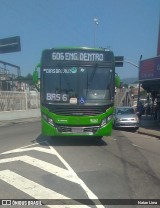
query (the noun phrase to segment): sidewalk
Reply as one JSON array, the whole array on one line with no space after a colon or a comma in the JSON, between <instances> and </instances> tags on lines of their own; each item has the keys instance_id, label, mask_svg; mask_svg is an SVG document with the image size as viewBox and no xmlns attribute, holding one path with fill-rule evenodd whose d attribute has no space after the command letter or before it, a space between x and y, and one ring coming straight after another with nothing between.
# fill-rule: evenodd
<instances>
[{"instance_id":1,"label":"sidewalk","mask_svg":"<svg viewBox=\"0 0 160 208\"><path fill-rule=\"evenodd\" d=\"M151 116L145 117L147 116L143 115L140 123L140 127L137 131L138 133L147 135L159 138L160 140L160 121L159 123L156 119L155 121Z\"/></svg>"}]
</instances>

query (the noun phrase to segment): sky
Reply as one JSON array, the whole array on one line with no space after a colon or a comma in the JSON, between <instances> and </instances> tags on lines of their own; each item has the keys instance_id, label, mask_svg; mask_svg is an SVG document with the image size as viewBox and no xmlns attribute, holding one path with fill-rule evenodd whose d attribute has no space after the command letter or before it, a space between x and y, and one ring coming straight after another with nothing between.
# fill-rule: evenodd
<instances>
[{"instance_id":1,"label":"sky","mask_svg":"<svg viewBox=\"0 0 160 208\"><path fill-rule=\"evenodd\" d=\"M116 71L122 79L125 78L138 77L138 68L126 62L129 62L138 65L141 54L142 56L142 60L156 56L157 50L158 35L160 11L160 0L0 0L0 24L1 28L0 33L0 39L16 36L20 36L21 44L21 51L19 52L0 54L0 60L20 66L22 75L25 76L29 73L33 73L36 65L40 62L42 49L66 46L73 46L100 47L107 48L113 51L116 56L124 56L125 62L123 68L116 68ZM95 25L94 18L98 18L98 24Z\"/></svg>"}]
</instances>

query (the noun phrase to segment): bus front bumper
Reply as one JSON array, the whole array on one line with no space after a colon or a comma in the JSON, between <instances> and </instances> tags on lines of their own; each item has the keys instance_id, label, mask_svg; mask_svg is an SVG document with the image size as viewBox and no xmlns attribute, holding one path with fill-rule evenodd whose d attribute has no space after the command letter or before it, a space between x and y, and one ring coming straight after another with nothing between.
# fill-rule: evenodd
<instances>
[{"instance_id":1,"label":"bus front bumper","mask_svg":"<svg viewBox=\"0 0 160 208\"><path fill-rule=\"evenodd\" d=\"M44 120L42 119L41 123L42 125L42 134L48 136L107 136L111 135L112 131L112 121L109 121L106 125L102 126L83 126L78 126L60 125L54 125L54 126L48 123Z\"/></svg>"}]
</instances>

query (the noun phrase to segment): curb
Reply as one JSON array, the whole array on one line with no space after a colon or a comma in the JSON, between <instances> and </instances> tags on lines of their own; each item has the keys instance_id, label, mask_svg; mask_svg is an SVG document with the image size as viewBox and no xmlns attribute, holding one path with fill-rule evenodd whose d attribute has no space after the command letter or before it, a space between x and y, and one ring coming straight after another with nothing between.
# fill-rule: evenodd
<instances>
[{"instance_id":1,"label":"curb","mask_svg":"<svg viewBox=\"0 0 160 208\"><path fill-rule=\"evenodd\" d=\"M159 139L160 139L160 135L155 134L151 132L146 131L145 133L145 131L137 130L137 133L140 134L146 135L158 138ZM153 131L155 130L150 130Z\"/></svg>"}]
</instances>

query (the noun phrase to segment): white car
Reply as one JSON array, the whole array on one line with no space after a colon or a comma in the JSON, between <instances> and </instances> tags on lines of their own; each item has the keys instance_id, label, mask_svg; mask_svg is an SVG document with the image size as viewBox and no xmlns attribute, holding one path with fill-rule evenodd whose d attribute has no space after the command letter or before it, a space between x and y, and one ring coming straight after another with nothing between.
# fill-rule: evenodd
<instances>
[{"instance_id":1,"label":"white car","mask_svg":"<svg viewBox=\"0 0 160 208\"><path fill-rule=\"evenodd\" d=\"M126 107L116 107L115 110L113 118L114 118L113 121L113 125L115 129L120 128L125 128L129 129L128 128L133 130L137 130L139 127L139 119L134 110L132 107L128 107L128 106Z\"/></svg>"}]
</instances>

